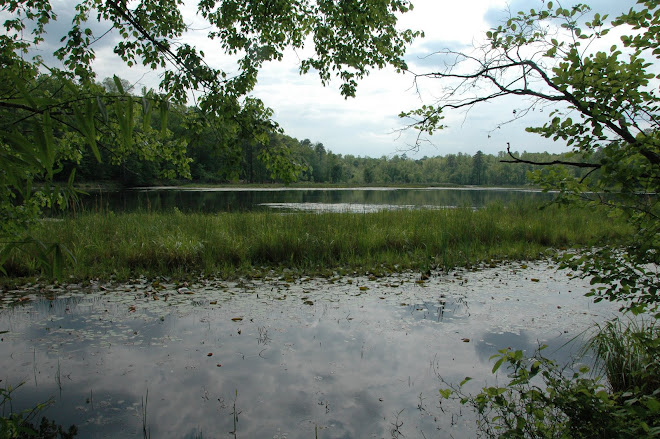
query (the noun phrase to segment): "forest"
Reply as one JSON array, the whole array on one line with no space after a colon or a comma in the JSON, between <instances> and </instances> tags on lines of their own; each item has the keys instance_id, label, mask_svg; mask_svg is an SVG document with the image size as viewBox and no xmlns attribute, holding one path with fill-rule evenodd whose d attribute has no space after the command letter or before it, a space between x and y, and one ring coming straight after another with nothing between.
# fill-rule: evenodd
<instances>
[{"instance_id":1,"label":"forest","mask_svg":"<svg viewBox=\"0 0 660 439\"><path fill-rule=\"evenodd\" d=\"M263 127L263 135L258 137L248 130L234 129L227 135L226 123L204 117L198 108L190 106L173 106L166 112L153 113L147 122L150 129L142 128L143 136L155 136L165 117L169 142L177 141L178 160L189 172L174 172L174 165L160 155L145 154L146 148L126 153L113 148L115 132L111 130L99 145L100 160L84 144L75 141L75 133L62 129L53 135L61 146L58 151L60 165L57 180L65 181L75 168L78 182L114 182L123 187L193 182L204 184L245 183L256 184L303 182L324 184L367 185L388 184L518 186L529 184L528 173L538 167L524 163L506 163L511 157L504 150L495 155L478 152L472 155L459 152L415 159L409 157L405 153L377 158L335 154L321 142L315 142L309 139L300 140L285 134L275 124ZM531 162L570 161L572 154L513 152L514 157ZM98 91L114 97L120 86L126 94L132 94L132 85L126 81L107 78L97 85ZM269 168L268 163L274 153L286 153L287 159L293 166L292 171L283 175ZM58 88L57 79L46 75L40 75L34 89L45 94ZM136 128L145 123L143 113L136 108L132 115ZM568 168L576 178L586 173L582 168ZM136 98L132 105L139 106ZM102 108L105 113L113 109ZM440 144L437 152L443 152ZM597 160L598 153L591 158Z\"/></svg>"},{"instance_id":2,"label":"forest","mask_svg":"<svg viewBox=\"0 0 660 439\"><path fill-rule=\"evenodd\" d=\"M219 420L216 397L229 422L206 425L204 433L228 432L236 438L239 413L242 437L280 437L280 430L254 434L244 428L276 419L302 437L385 437L400 437L406 408L418 422L451 416L451 435L456 432L454 413L474 413L468 420L483 437L660 437L660 278L660 127L657 65L660 61L660 2L643 0L613 20L581 3L567 9L552 1L541 1L537 8L510 14L484 34L484 44L469 51L438 47L424 61L438 60L438 68L415 73L415 79L439 83L421 107L399 114L409 128L429 137L445 127L444 115L509 96L519 98L527 108L552 107L546 123L525 130L566 144L572 152L560 156L505 151L493 157L482 152L411 159L405 154L375 158L334 155L331 145L288 137L272 118L274 112L252 95L262 66L308 44L310 57L300 60L299 72L317 74L323 85L336 78L342 97L354 97L358 83L377 67L409 72L404 52L423 31L399 30L397 18L414 7L406 0L356 0L200 1L196 8L219 52L238 58L234 69L216 68L190 40L182 2L143 0L136 2L83 0L67 12L62 2L16 0L0 3L5 32L0 35L0 269L7 286L0 293L8 312L0 323L3 381L0 423L0 437L18 437L18 431L33 433L34 416L52 402L66 411L76 406L74 423L83 428L100 420L92 400L121 414L142 406L142 438L161 425L171 437L172 419L191 422L176 437L202 437L201 423ZM42 212L54 206L69 207L74 182L107 181L126 186L179 183L240 183L522 185L535 165L542 165L528 180L556 194L557 207L491 205L484 209L458 209L286 215L234 212L219 215L151 212L119 214L102 210L50 220ZM401 337L393 348L374 349L391 335L381 330L384 320L400 322L402 313L383 319L383 307L427 311L432 301L440 316L448 302L434 287L446 281L450 292L466 283L476 267L508 271L485 277L492 283L472 310L497 299L514 304L506 285L539 300L561 292L560 304L511 326L513 333L534 342L525 347L496 336L520 310L539 311L532 300L520 299L521 308L499 312L486 305L483 316L494 323L486 332L429 334L425 324L417 339L408 325L391 328ZM139 90L116 76L99 81L93 68L100 40L107 35L124 68L140 65L160 73L159 91ZM545 320L578 312L565 297L575 289L563 281L544 292L544 279L565 279L584 283L589 321L599 301L621 313L602 312L591 333L567 322L548 332ZM360 353L360 359L326 371L328 347L320 321L340 300L350 306L329 320L330 326L344 325L337 337L340 352ZM532 325L549 337L566 336L596 358L563 365L538 337L522 335ZM459 353L478 350L481 342L497 350L485 371L501 375L465 386L478 360L460 360ZM429 375L428 353L450 361L461 368L431 383L411 386L411 376ZM64 320L82 311L83 282L99 292L99 312L73 321ZM408 364L384 371L381 352L420 361L422 370L408 374ZM423 394L387 406L412 388L431 390L438 418L425 411ZM53 46L45 31L61 11L69 32ZM324 428L382 420L385 427L362 434ZM202 372L212 396L201 386L209 412L200 408L200 392L190 392L194 369ZM31 384L30 368L35 376L22 411L14 411L13 388ZM145 337L154 325L174 330L161 345ZM177 301L196 324L189 331L175 322ZM303 352L298 342L313 339L312 361L288 362ZM142 364L158 367L152 371L133 360L146 345L157 346L159 358L149 354ZM271 358L282 376L248 367L251 357L261 366ZM526 260L553 258L534 278ZM351 386L321 402L318 395L331 395L343 374ZM405 304L400 297L429 282L428 301L417 290ZM173 406L163 387L191 398ZM299 322L304 335L286 334L278 329ZM266 351L265 331L272 327L275 356ZM181 333L194 332L195 339L174 350ZM382 382L409 383L384 395ZM115 330L129 337L108 343L107 334ZM235 293L225 286L231 275L240 277ZM343 282L339 295L328 295L329 284ZM78 336L104 334L98 345ZM377 367L350 367L372 357ZM150 306L166 304L169 309L159 316ZM224 346L228 334L239 341L241 345ZM134 329L140 313L149 326ZM320 412L300 412L300 401ZM455 343L447 347L434 343L451 337ZM265 413L250 414L256 400ZM310 276L320 276L318 286L310 288ZM285 393L295 395L291 404L281 402ZM513 274L535 284L520 286ZM44 307L44 319L36 320L37 307ZM359 327L355 338L343 328ZM254 351L244 355L247 338ZM374 323L359 326L372 313ZM269 384L253 377L275 377ZM265 289L250 287L259 278ZM225 322L221 334L209 332ZM35 397L38 386L49 394ZM368 311L367 300L380 304ZM287 321L267 320L281 314Z\"/></svg>"}]
</instances>

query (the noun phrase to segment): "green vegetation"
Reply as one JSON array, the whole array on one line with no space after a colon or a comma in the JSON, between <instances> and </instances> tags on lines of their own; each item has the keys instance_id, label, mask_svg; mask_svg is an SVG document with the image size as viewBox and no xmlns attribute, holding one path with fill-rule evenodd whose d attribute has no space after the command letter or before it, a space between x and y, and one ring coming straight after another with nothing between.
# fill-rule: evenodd
<instances>
[{"instance_id":1,"label":"green vegetation","mask_svg":"<svg viewBox=\"0 0 660 439\"><path fill-rule=\"evenodd\" d=\"M459 108L467 108L505 96L527 97L514 117L551 106L550 120L541 127L529 127L527 131L565 142L571 149L572 160L529 159L511 154L507 160L518 165L538 165L533 180L546 189L559 191L559 202L606 206L612 214L627 219L635 228L635 233L624 247L609 246L565 260L565 265L583 271L586 276L595 276L605 287L594 292L598 298L626 302L625 308L632 311L657 310L660 304L657 294L659 280L655 271L643 269L646 265L660 263L660 200L654 195L660 193L660 118L658 114L660 77L653 72L654 63L660 62L660 42L657 37L660 14L658 2L640 0L638 7L608 23L607 17L592 11L588 5L579 4L567 9L554 1L539 5L540 9L514 14L503 24L486 32L487 43L474 55L441 50L436 55L451 55L456 65L447 66L444 71L418 75L417 80L441 80L445 93L432 104L402 114L422 134L431 135L443 127L444 113ZM609 47L603 52L593 48L605 40ZM587 172L581 175L569 171L571 167ZM616 30L620 37L608 36L611 30ZM638 31L628 35L631 27Z\"/></svg>"},{"instance_id":2,"label":"green vegetation","mask_svg":"<svg viewBox=\"0 0 660 439\"><path fill-rule=\"evenodd\" d=\"M15 388L0 388L0 411L2 414L0 417L0 439L25 439L29 438L48 439L73 439L77 434L77 428L74 424L66 430L60 425L58 425L53 421L42 416L40 423L37 418L43 410L45 410L52 401L39 404L32 408L17 413L12 411L11 407L12 393L16 391L22 384ZM7 417L4 413L8 413Z\"/></svg>"},{"instance_id":3,"label":"green vegetation","mask_svg":"<svg viewBox=\"0 0 660 439\"><path fill-rule=\"evenodd\" d=\"M594 209L549 209L493 207L478 211L462 210L306 215L247 214L199 215L161 214L91 214L58 222L39 220L43 207L66 205L69 194L52 183L66 180L71 191L78 167L93 175L102 169L84 161L111 162L120 170L147 179L194 173L203 179L263 181L263 174L287 182L297 179L320 182L429 182L510 184L489 179L488 158L481 154L415 162L399 157L377 163L348 156L348 165L322 147L282 136L264 104L250 96L263 63L281 58L285 50L313 43L312 57L301 61L301 72L317 71L324 84L336 73L344 96L354 96L357 83L372 69L390 65L405 71L404 48L418 34L396 30L396 16L412 7L407 1L303 1L256 2L203 0L197 10L210 26L209 34L226 53L239 57L232 75L208 66L198 49L184 43L186 29L180 3L143 0L132 9L124 2L85 0L77 4L71 27L56 52L63 71L28 55L43 48L46 25L58 17L49 0L0 2L5 32L0 38L0 187L0 268L13 276L61 273L77 278L110 277L121 279L140 274L175 276L248 274L275 266L312 273L340 270L380 273L409 268L421 271L512 258L532 258L555 246L597 246L565 257L562 264L593 277L595 300L618 301L623 311L660 317L658 266L660 259L660 205L656 194L660 193L660 129L658 79L645 59L659 60L660 5L654 0L640 0L639 6L611 23L584 4L567 9L548 0L539 9L511 16L507 22L488 32L483 57L447 51L458 63L428 77L452 81L440 101L403 114L417 130L430 134L442 128L443 112L511 95L531 98L518 115L553 105L550 122L527 130L569 144L572 156L550 157L508 156L518 166L541 165L535 180L549 189L559 189L561 203L585 202ZM501 387L487 387L475 397L463 394L460 386L440 391L476 408L486 435L509 437L625 437L660 436L660 390L657 377L658 339L654 323L635 328L611 324L591 342L603 363L610 389L584 367L572 374L541 355L526 359L521 352L500 351L493 371L507 365L511 382ZM110 22L118 42L113 49L126 63L164 69L160 94L144 89L140 97L132 95L119 78L98 85L92 72L96 36L89 18ZM622 30L621 43L599 52L593 51L612 29ZM231 165L221 170L203 167L209 156ZM190 92L200 92L196 107L185 106ZM21 420L12 415L0 420L11 427ZM62 265L67 255L79 262L70 268ZM203 143L210 133L216 142ZM187 151L195 151L193 166ZM619 372L631 368L629 378Z\"/></svg>"},{"instance_id":4,"label":"green vegetation","mask_svg":"<svg viewBox=\"0 0 660 439\"><path fill-rule=\"evenodd\" d=\"M0 271L6 255L15 247L36 243L29 231L45 207L65 206L72 192L77 167L86 161L86 171L100 175L93 163L134 164L131 174L170 178L190 175L190 158L186 155L187 145L212 137L212 151L232 164L254 146L268 144L270 134L280 131L271 119L272 111L251 95L264 62L281 60L286 50L306 48L300 64L300 73L316 72L324 85L334 78L339 79L342 96L355 96L357 82L373 69L391 66L400 71L406 68L403 49L420 33L396 29L397 17L412 7L408 1L352 0L337 2L298 1L258 2L204 0L197 5L197 13L209 37L230 60L222 69L209 65L203 52L188 44L183 2L147 0L134 3L88 0L71 3L20 0L0 3L3 32L0 36L0 222ZM92 68L102 42L110 42L113 51L128 68L137 64L160 73L159 91L142 90L139 96L132 94L131 85L117 77L98 83ZM278 175L286 182L294 180L303 167L293 160L285 144L262 148L258 155L271 174ZM57 244L43 247L42 263L49 263L47 255L56 256L49 268L61 266L64 250ZM65 35L46 35L60 15L71 17L71 24L64 29ZM171 115L179 118L170 130L168 120ZM52 183L66 180L68 191ZM195 95L195 107L187 107L189 97Z\"/></svg>"},{"instance_id":5,"label":"green vegetation","mask_svg":"<svg viewBox=\"0 0 660 439\"><path fill-rule=\"evenodd\" d=\"M630 392L639 392L652 393L660 389L660 351L658 347L660 343L660 329L656 320L650 321L625 320L617 319L597 327L597 331L585 348L596 353L597 357L596 367L599 372L605 376L612 391L621 393Z\"/></svg>"},{"instance_id":6,"label":"green vegetation","mask_svg":"<svg viewBox=\"0 0 660 439\"><path fill-rule=\"evenodd\" d=\"M558 202L572 205L603 206L614 217L625 220L633 229L621 245L610 244L562 257L560 266L571 268L590 278L594 288L587 296L617 303L632 323L622 324L620 318L603 326L588 345L598 355L600 372L604 372L607 382L584 366L573 373L538 353L526 359L521 351L502 350L495 358L494 373L504 364L511 380L503 386L484 387L476 396L463 393L462 384L440 390L443 398L454 398L473 407L479 416L479 427L487 436L513 438L660 437L660 383L658 365L660 349L656 319L660 318L660 282L657 269L660 259L660 127L658 86L660 78L653 70L660 59L660 4L653 0L639 0L637 6L611 22L582 3L564 9L558 2L542 2L537 9L510 15L505 23L487 32L483 53L464 54L448 51L459 65L427 76L445 81L444 99L401 115L413 119L411 125L428 134L442 128L443 112L458 108L468 107L504 96L520 96L530 98L517 113L523 114L552 105L549 123L526 130L546 137L567 142L578 162L558 161L562 164L589 171L582 176L571 175L566 169L551 167L556 161L532 161L511 154L510 163L542 165L535 175L536 183L559 192ZM614 29L620 37L605 37ZM606 41L607 50L597 50Z\"/></svg>"},{"instance_id":7,"label":"green vegetation","mask_svg":"<svg viewBox=\"0 0 660 439\"><path fill-rule=\"evenodd\" d=\"M380 184L426 184L522 186L529 183L528 174L536 168L528 162L513 166L501 161L510 158L504 151L495 155L478 152L473 155L460 153L417 159L408 158L406 154L375 158L335 154L319 142L314 143L308 139L300 141L281 132L274 125L256 119L247 121L256 108L244 108L243 122L252 126L251 131L242 130L237 121L223 121L223 128L228 131L220 135L216 126L197 107L167 103L152 91L137 92L131 84L118 78L108 78L83 87L55 74L35 74L24 83L31 99L56 104L56 98L74 100L83 95L97 99L89 115L72 113L64 126L47 133L53 148L48 159L32 164L32 171L38 171L42 162L52 163L53 175L37 173L33 182L45 189L41 195L33 194L35 203L63 204L65 200L60 192L47 190L52 182L64 186L73 174L76 185L101 182L119 186L144 186L180 182L207 183L291 183L371 185ZM6 126L18 131L6 134L7 140L14 145L20 144L23 152L30 151L32 139L24 135L34 130L34 121L22 113L8 112ZM533 153L522 152L520 158L531 162L576 161L581 158L565 154ZM94 129L99 139L92 148L87 147L88 138L80 135L73 127L86 123L91 126L93 117L101 117L105 122ZM121 128L120 122L126 113L132 113L131 126ZM583 177L589 170L575 168L569 170L572 176ZM126 129L132 130L132 140L127 140ZM595 163L600 159L597 153L590 161ZM274 167L272 160L285 161ZM254 139L258 132L260 141Z\"/></svg>"},{"instance_id":8,"label":"green vegetation","mask_svg":"<svg viewBox=\"0 0 660 439\"><path fill-rule=\"evenodd\" d=\"M190 159L190 178L184 183L203 184L240 183L255 184L280 184L296 182L300 184L369 185L467 185L520 186L530 184L528 173L537 168L529 163L516 166L501 161L508 157L504 151L495 155L478 152L472 156L462 153L416 159L408 158L405 154L376 158L336 154L328 149L321 143L312 143L309 139L299 140L286 135L273 132L269 133L267 143L253 145L245 141L242 154L231 156L219 145L211 132L204 136L196 136L180 124L184 120L172 113L169 119L170 128L178 138L195 138L187 145L186 157ZM134 155L118 161L102 152L103 160L100 164L88 153L78 162L64 162L65 169L77 168L77 182L114 181L126 186L145 186L167 183L181 183L181 179L168 179L164 172L171 168L171 164L154 161L147 162ZM274 173L263 159L265 152L274 149L287 149L291 163L298 165L295 175ZM577 157L566 154L532 153L523 152L518 156L522 159L535 162L549 162L554 160L577 161ZM589 171L578 168L569 169L572 176L582 177ZM233 141L243 141L238 135ZM598 161L597 155L592 161Z\"/></svg>"},{"instance_id":9,"label":"green vegetation","mask_svg":"<svg viewBox=\"0 0 660 439\"><path fill-rule=\"evenodd\" d=\"M304 274L330 274L334 271L385 274L398 270L411 269L426 271L432 268L448 269L452 267L510 259L534 259L546 254L548 247L578 247L620 242L632 232L625 223L609 221L602 211L553 207L541 209L535 204L511 206L492 206L481 210L463 209L392 211L364 214L340 213L307 214L249 213L195 214L170 213L86 214L61 221L43 221L34 232L38 240L63 242L78 262L64 271L76 279L113 277L124 280L141 274L188 278L197 274L228 276L238 276L275 269L288 269ZM15 251L6 263L7 272L14 277L39 274L38 254L24 248Z\"/></svg>"},{"instance_id":10,"label":"green vegetation","mask_svg":"<svg viewBox=\"0 0 660 439\"><path fill-rule=\"evenodd\" d=\"M544 346L531 357L525 357L521 351L501 350L490 359L495 360L493 371L506 370L510 382L501 386L486 386L478 395L469 395L461 389L471 378L466 379L458 385L452 385L439 391L444 398L457 400L462 404L473 408L478 417L477 421L479 429L486 437L513 438L569 438L573 439L610 438L647 438L660 436L660 406L657 393L646 393L635 387L625 392L613 392L599 379L594 377L587 366L580 366L576 370L548 359L542 355ZM615 334L616 339L624 334Z\"/></svg>"}]
</instances>

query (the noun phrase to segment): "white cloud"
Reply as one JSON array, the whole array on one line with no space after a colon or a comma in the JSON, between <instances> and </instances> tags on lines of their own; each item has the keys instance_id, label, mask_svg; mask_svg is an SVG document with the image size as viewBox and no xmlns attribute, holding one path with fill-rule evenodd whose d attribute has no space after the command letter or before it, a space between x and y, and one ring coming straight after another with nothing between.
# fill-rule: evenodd
<instances>
[{"instance_id":1,"label":"white cloud","mask_svg":"<svg viewBox=\"0 0 660 439\"><path fill-rule=\"evenodd\" d=\"M415 131L397 131L406 124L396 116L401 112L416 108L423 103L413 87L412 75L397 74L391 69L374 72L361 82L355 99L343 99L338 90L340 82L336 80L324 88L314 72L302 77L298 72L299 63L308 48L299 53L288 51L283 62L273 62L266 65L260 75L255 94L274 110L274 117L290 136L322 143L335 153L369 156L391 155L410 150L416 139ZM409 51L408 61L415 71L423 72L442 65L442 59L419 57L447 47L462 50L481 40L488 29L506 17L507 0L463 0L459 2L432 0L415 0L415 9L401 18L399 27L423 30L427 37L416 41ZM448 128L439 132L430 139L436 146L421 145L417 156L462 152L472 154L478 150L493 154L503 149L509 141L515 150L539 151L543 150L556 151L565 150L564 146L524 132L526 126L543 124L549 111L532 113L525 119L497 128L499 124L511 118L513 110L523 105L518 99L503 99L490 104L475 107L469 113L457 112L448 114L446 121ZM96 69L99 79L116 74L140 86L155 87L160 80L160 74L141 67L128 69L112 51L111 36L98 42ZM217 41L208 40L204 20L194 12L195 4L189 3L184 12L185 20L193 30L183 40L205 52L209 65L232 72L236 70L236 56L225 55ZM422 95L425 104L439 94L439 80L425 83ZM59 40L70 21L70 14L60 13L64 20L49 37L51 43ZM510 10L528 9L540 5L540 1L515 0ZM57 7L70 7L71 1L57 3ZM606 5L609 9L615 8L613 0L607 0Z\"/></svg>"},{"instance_id":2,"label":"white cloud","mask_svg":"<svg viewBox=\"0 0 660 439\"><path fill-rule=\"evenodd\" d=\"M506 125L497 130L497 125L511 118L513 109L521 107L513 101L496 102L472 109L469 113L459 112L449 113L445 121L449 127L430 138L431 143L422 143L417 153L411 152L411 147L416 143L417 133L411 130L400 132L406 122L396 116L402 111L413 109L430 102L437 90L438 80L427 84L422 91L423 102L414 89L412 76L397 74L391 70L377 71L361 82L355 99L344 100L339 94L336 81L324 89L313 74L301 78L295 69L296 58L289 53L283 64L268 65L261 74L256 94L274 109L276 119L291 136L322 142L329 149L336 153L375 156L390 155L405 152L410 156L434 155L461 152L473 155L479 149L489 153L496 153L506 148L506 142L510 142L515 149L532 151L559 150L564 147L525 132L525 126L542 124L544 116ZM425 59L421 61L418 57L449 46L460 50L471 45L484 35L489 26L486 16L495 9L505 10L506 1L470 0L459 2L439 2L435 0L417 0L413 11L403 16L399 27L425 30L426 38L416 42L410 50L409 63L421 72L426 70L437 60Z\"/></svg>"},{"instance_id":3,"label":"white cloud","mask_svg":"<svg viewBox=\"0 0 660 439\"><path fill-rule=\"evenodd\" d=\"M434 41L451 41L463 44L469 44L489 27L485 17L490 8L503 8L507 5L505 0L463 0L459 1L417 0L413 11L404 14L400 21L400 27L424 31L427 40ZM424 45L423 40L419 40L415 45Z\"/></svg>"}]
</instances>

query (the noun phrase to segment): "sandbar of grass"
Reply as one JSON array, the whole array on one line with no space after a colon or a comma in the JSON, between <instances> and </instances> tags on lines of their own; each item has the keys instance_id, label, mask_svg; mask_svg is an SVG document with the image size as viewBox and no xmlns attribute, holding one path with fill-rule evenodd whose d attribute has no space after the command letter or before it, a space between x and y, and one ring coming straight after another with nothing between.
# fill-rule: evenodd
<instances>
[{"instance_id":1,"label":"sandbar of grass","mask_svg":"<svg viewBox=\"0 0 660 439\"><path fill-rule=\"evenodd\" d=\"M72 253L78 263L65 268L65 279L109 279L124 280L138 276L182 278L202 275L232 278L274 271L285 271L305 275L329 275L333 273L384 274L394 271L444 269L502 260L532 260L546 255L549 248L575 248L617 243L632 231L626 224L608 219L604 211L553 206L542 209L534 203L512 206L493 205L483 209L406 210L369 213L293 213L259 212L205 214L199 213L91 213L58 221L44 221L35 232L35 237L45 242L62 242ZM38 266L29 250L14 253L6 265L9 277L38 275Z\"/></svg>"}]
</instances>

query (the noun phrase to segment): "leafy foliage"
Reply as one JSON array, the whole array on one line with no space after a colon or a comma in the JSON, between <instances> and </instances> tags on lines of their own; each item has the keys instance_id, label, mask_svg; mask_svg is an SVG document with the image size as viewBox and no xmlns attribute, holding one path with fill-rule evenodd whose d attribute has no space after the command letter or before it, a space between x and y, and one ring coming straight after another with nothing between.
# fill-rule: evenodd
<instances>
[{"instance_id":1,"label":"leafy foliage","mask_svg":"<svg viewBox=\"0 0 660 439\"><path fill-rule=\"evenodd\" d=\"M74 424L66 430L60 425L58 425L53 421L43 417L36 428L35 426L37 417L49 404L49 402L39 404L32 408L16 413L11 411L11 406L12 394L20 385L15 388L11 388L0 389L0 408L2 408L2 416L0 416L0 438L5 439L21 439L25 438L46 439L73 439L77 434L77 428ZM9 407L9 412L5 417L5 410Z\"/></svg>"},{"instance_id":2,"label":"leafy foliage","mask_svg":"<svg viewBox=\"0 0 660 439\"><path fill-rule=\"evenodd\" d=\"M34 241L25 233L39 217L42 209L65 209L75 200L76 194L73 185L76 167L65 168L65 164L79 163L87 146L96 160L101 159L101 150L111 163L120 163L132 156L137 160L166 161L172 164L172 169L163 171L162 176L188 175L189 159L185 152L186 142L182 139L175 139L167 129L159 131L151 127L149 120L154 103L165 102L150 91L139 99L126 93L116 77L117 92L109 93L97 84L81 86L59 73L49 75L39 74L34 69L21 72L22 76L11 81L5 80L0 87L0 112L3 117L0 132L0 161L3 171L0 175L0 235L7 245L0 255L0 264L11 248L28 244L44 248L43 261L50 274L57 274L65 260L66 250L55 244ZM60 179L67 185L64 191L54 183ZM58 177L68 170L68 176Z\"/></svg>"},{"instance_id":3,"label":"leafy foliage","mask_svg":"<svg viewBox=\"0 0 660 439\"><path fill-rule=\"evenodd\" d=\"M190 178L193 183L218 183L235 182L258 183L287 183L293 178L299 182L327 183L356 185L373 184L430 184L523 186L531 184L528 175L535 167L529 163L513 167L501 161L507 153L470 155L461 153L415 159L403 155L385 156L375 158L333 153L320 142L314 143L307 139L301 140L269 130L268 126L263 126L262 142L256 142L239 129L222 135L222 145L217 145L213 125L197 126L194 108L176 108L169 113L169 125L174 137L188 139L186 156L190 158ZM166 162L151 161L146 162L133 153L120 161L114 161L107 151L101 149L102 163L98 162L89 151L83 151L79 162L64 162L64 170L54 178L64 178L69 169L77 168L76 182L96 182L107 180L126 186L147 186L173 182L160 170L173 167ZM531 153L522 152L520 157L530 161L578 160L565 154ZM588 171L578 168L568 168L568 175L582 177ZM272 166L272 160L280 154L282 161L280 166Z\"/></svg>"},{"instance_id":4,"label":"leafy foliage","mask_svg":"<svg viewBox=\"0 0 660 439\"><path fill-rule=\"evenodd\" d=\"M608 392L599 377L592 377L588 367L582 366L575 371L561 366L542 355L543 346L531 357L526 357L523 352L504 349L491 357L495 362L492 373L505 369L510 380L504 386L488 386L475 396L463 392L462 387L468 382L469 377L457 386L450 386L439 391L443 399L454 399L463 404L473 407L478 416L478 425L481 433L488 437L517 438L631 438L660 436L660 406L658 390L642 394L630 392Z\"/></svg>"},{"instance_id":5,"label":"leafy foliage","mask_svg":"<svg viewBox=\"0 0 660 439\"><path fill-rule=\"evenodd\" d=\"M660 328L655 320L650 322L644 321L614 319L598 327L595 335L585 347L585 350L590 349L597 354L597 365L607 378L611 390L622 393L642 392L646 394L653 393L660 388Z\"/></svg>"},{"instance_id":6,"label":"leafy foliage","mask_svg":"<svg viewBox=\"0 0 660 439\"><path fill-rule=\"evenodd\" d=\"M660 137L658 88L660 77L652 71L660 56L657 33L660 23L660 4L654 0L640 0L637 7L608 23L608 17L592 12L589 6L580 3L568 9L555 1L542 2L541 8L510 15L506 22L486 34L486 44L471 54L444 51L439 53L453 55L457 62L444 71L418 75L417 79L442 79L447 88L439 101L400 115L412 119L411 126L428 135L443 127L443 112L468 107L508 95L526 99L525 108L514 113L514 120L540 108L552 107L549 123L526 130L567 144L578 161L529 161L510 152L504 162L540 165L533 178L546 189L559 191L559 203L584 203L587 207L606 206L613 217L624 218L636 231L622 247L606 242L593 250L564 256L561 264L590 278L594 287L589 294L596 301L609 300L620 304L621 311L660 317L658 266L660 253L660 206L657 195L660 191ZM487 435L505 437L660 437L657 356L657 329L651 324L636 330L610 323L596 335L590 344L602 360L611 389L583 368L571 373L539 353L528 359L521 352L499 351L493 372L507 364L510 381L502 387L486 387L474 398L455 387L440 392L445 397L460 397L461 403L473 405L480 417L480 426ZM554 165L559 163L589 171L578 176ZM622 35L617 41L607 37L613 29ZM609 48L599 51L605 41Z\"/></svg>"},{"instance_id":7,"label":"leafy foliage","mask_svg":"<svg viewBox=\"0 0 660 439\"><path fill-rule=\"evenodd\" d=\"M228 57L237 59L235 70L226 71L207 64L204 53L184 41L188 28L184 20L183 2L146 0L131 4L117 1L84 0L75 5L71 26L54 53L62 68L49 65L40 56L29 57L45 48L47 28L67 4L53 4L47 0L0 1L4 32L0 37L0 175L0 238L7 247L0 254L0 268L9 248L33 243L26 231L39 218L42 208L66 207L72 200L75 171L87 147L97 162L105 159L117 165L127 160L159 164L141 168L160 177L189 176L190 159L185 152L190 139L203 131L213 133L217 148L235 159L246 142L266 146L271 132L278 131L270 109L249 95L256 84L259 69L265 62L282 59L286 49L302 49L313 42L313 49L301 64L301 74L316 69L324 85L335 75L342 81L341 92L345 97L355 96L358 80L366 76L370 69L391 65L400 71L406 68L403 58L405 46L420 33L395 29L397 15L413 8L407 0L273 1L204 0L198 4L198 13L209 23L208 35ZM118 77L103 86L94 82L95 43L109 35L116 37L114 52L127 66L140 65L163 72L159 93L146 89L137 97ZM292 182L305 168L290 160L290 153L283 143L260 153L271 174ZM184 108L190 96L196 96L195 107L184 110L188 136L180 138L167 129L169 110L173 107ZM68 191L61 191L54 183L57 175L68 170ZM48 271L54 272L64 261L45 257ZM97 34L98 23L111 26L107 33ZM152 119L159 119L160 127L152 126ZM56 258L62 251L52 251Z\"/></svg>"},{"instance_id":8,"label":"leafy foliage","mask_svg":"<svg viewBox=\"0 0 660 439\"><path fill-rule=\"evenodd\" d=\"M608 24L607 17L591 11L588 5L579 4L567 9L557 2L546 2L540 9L511 15L505 23L487 32L487 44L472 54L443 51L456 57L456 64L444 71L417 75L418 81L426 78L441 79L446 82L446 94L435 103L401 115L412 119L411 126L427 134L442 128L443 112L458 108L465 108L511 94L526 99L525 107L515 113L514 120L540 108L551 106L550 120L542 126L526 129L544 137L565 142L579 158L573 165L591 171L578 177L569 175L565 169L543 168L536 172L535 181L549 190L559 190L563 202L576 201L610 206L613 215L625 216L637 229L637 236L623 249L613 250L605 246L590 255L566 258L565 266L582 269L586 276L596 275L604 289L594 289L593 294L598 297L622 302L623 308L638 312L657 309L657 274L646 265L658 263L660 243L660 207L656 195L660 190L660 128L658 121L660 76L653 74L653 62L659 59L658 39L654 37L660 18L657 1L640 1L639 6ZM614 29L624 34L606 50L596 50ZM531 163L511 154L508 162ZM638 31L628 34L631 27Z\"/></svg>"}]
</instances>

